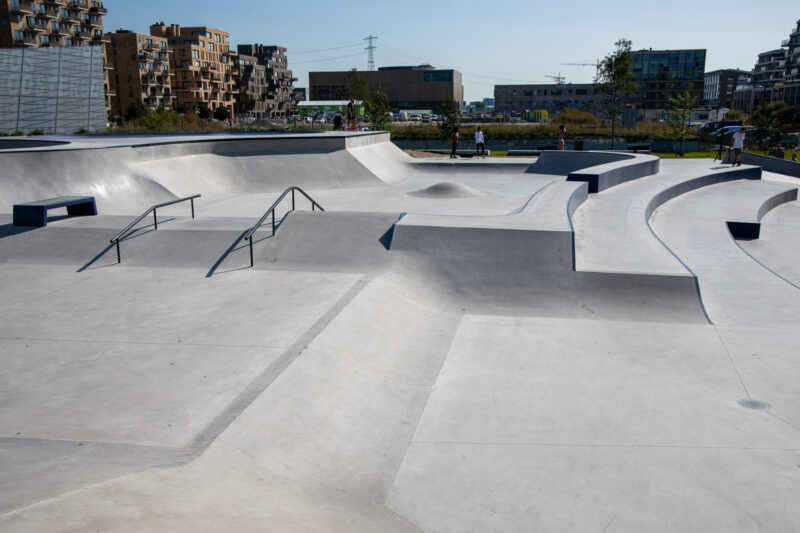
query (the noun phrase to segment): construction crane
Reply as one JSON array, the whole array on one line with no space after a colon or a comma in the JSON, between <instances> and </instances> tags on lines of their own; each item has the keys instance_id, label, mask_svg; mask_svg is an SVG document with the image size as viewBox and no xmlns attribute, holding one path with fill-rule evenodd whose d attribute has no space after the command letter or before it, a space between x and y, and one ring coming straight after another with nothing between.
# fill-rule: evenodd
<instances>
[{"instance_id":1,"label":"construction crane","mask_svg":"<svg viewBox=\"0 0 800 533\"><path fill-rule=\"evenodd\" d=\"M592 62L586 61L580 63L574 62L567 62L561 63L561 65L578 66L584 66L582 67L590 66L594 66L596 69L596 77L599 76L599 69L601 64L601 60L596 60Z\"/></svg>"},{"instance_id":2,"label":"construction crane","mask_svg":"<svg viewBox=\"0 0 800 533\"><path fill-rule=\"evenodd\" d=\"M560 85L564 85L566 80L565 76L564 76L560 73L553 75L546 75L545 77L552 79L556 84Z\"/></svg>"}]
</instances>

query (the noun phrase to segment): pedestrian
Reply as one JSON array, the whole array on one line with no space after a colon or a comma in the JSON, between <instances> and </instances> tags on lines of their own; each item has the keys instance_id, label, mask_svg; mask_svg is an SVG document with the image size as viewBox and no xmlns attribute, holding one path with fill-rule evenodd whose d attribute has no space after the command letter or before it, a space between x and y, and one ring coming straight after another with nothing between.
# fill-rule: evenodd
<instances>
[{"instance_id":1,"label":"pedestrian","mask_svg":"<svg viewBox=\"0 0 800 533\"><path fill-rule=\"evenodd\" d=\"M798 161L797 157L797 153L793 153L792 156L791 160L792 162L796 162Z\"/></svg>"},{"instance_id":2,"label":"pedestrian","mask_svg":"<svg viewBox=\"0 0 800 533\"><path fill-rule=\"evenodd\" d=\"M731 166L741 166L740 156L743 149L746 135L746 131L747 131L745 127L741 127L739 131L733 134L732 139L732 143L731 147L734 152L734 159Z\"/></svg>"},{"instance_id":3,"label":"pedestrian","mask_svg":"<svg viewBox=\"0 0 800 533\"><path fill-rule=\"evenodd\" d=\"M337 112L334 117L334 131L341 131L343 128L343 119L341 113Z\"/></svg>"},{"instance_id":4,"label":"pedestrian","mask_svg":"<svg viewBox=\"0 0 800 533\"><path fill-rule=\"evenodd\" d=\"M355 118L354 102L351 97L347 106L347 112L348 128L350 131L354 131L356 127L355 124Z\"/></svg>"},{"instance_id":5,"label":"pedestrian","mask_svg":"<svg viewBox=\"0 0 800 533\"><path fill-rule=\"evenodd\" d=\"M476 156L483 157L485 158L485 142L484 135L479 126L475 134L476 152Z\"/></svg>"},{"instance_id":6,"label":"pedestrian","mask_svg":"<svg viewBox=\"0 0 800 533\"><path fill-rule=\"evenodd\" d=\"M778 144L776 151L775 157L780 159L784 159L785 155L781 144Z\"/></svg>"},{"instance_id":7,"label":"pedestrian","mask_svg":"<svg viewBox=\"0 0 800 533\"><path fill-rule=\"evenodd\" d=\"M557 144L558 150L565 150L565 143L566 127L563 123L559 127L558 139Z\"/></svg>"},{"instance_id":8,"label":"pedestrian","mask_svg":"<svg viewBox=\"0 0 800 533\"><path fill-rule=\"evenodd\" d=\"M455 128L451 134L451 151L450 158L457 158L456 152L459 142L459 135L458 128Z\"/></svg>"}]
</instances>

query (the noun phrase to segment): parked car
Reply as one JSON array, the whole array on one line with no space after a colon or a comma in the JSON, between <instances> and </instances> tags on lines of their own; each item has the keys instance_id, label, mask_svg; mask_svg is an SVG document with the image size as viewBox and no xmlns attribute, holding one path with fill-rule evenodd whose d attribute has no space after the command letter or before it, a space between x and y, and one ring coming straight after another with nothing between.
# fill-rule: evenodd
<instances>
[{"instance_id":1,"label":"parked car","mask_svg":"<svg viewBox=\"0 0 800 533\"><path fill-rule=\"evenodd\" d=\"M791 149L795 149L800 143L800 137L796 134L788 134L783 140L781 144Z\"/></svg>"}]
</instances>

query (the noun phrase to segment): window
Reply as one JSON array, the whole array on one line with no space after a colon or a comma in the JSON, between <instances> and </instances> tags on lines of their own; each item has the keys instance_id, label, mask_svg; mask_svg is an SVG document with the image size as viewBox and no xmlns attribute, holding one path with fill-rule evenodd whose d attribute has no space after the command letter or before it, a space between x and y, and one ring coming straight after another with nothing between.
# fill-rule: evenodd
<instances>
[{"instance_id":1,"label":"window","mask_svg":"<svg viewBox=\"0 0 800 533\"><path fill-rule=\"evenodd\" d=\"M9 22L8 17L9 16L5 13L0 13L0 25L5 26L7 26Z\"/></svg>"},{"instance_id":2,"label":"window","mask_svg":"<svg viewBox=\"0 0 800 533\"><path fill-rule=\"evenodd\" d=\"M423 82L430 83L445 83L453 81L453 71L423 71Z\"/></svg>"},{"instance_id":3,"label":"window","mask_svg":"<svg viewBox=\"0 0 800 533\"><path fill-rule=\"evenodd\" d=\"M195 59L199 59L199 51L197 50L192 50L192 57Z\"/></svg>"}]
</instances>

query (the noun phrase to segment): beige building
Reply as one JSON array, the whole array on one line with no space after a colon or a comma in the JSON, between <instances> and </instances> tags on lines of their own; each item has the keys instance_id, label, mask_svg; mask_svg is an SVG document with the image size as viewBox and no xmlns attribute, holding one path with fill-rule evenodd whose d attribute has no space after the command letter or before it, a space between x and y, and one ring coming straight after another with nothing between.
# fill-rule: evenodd
<instances>
[{"instance_id":1,"label":"beige building","mask_svg":"<svg viewBox=\"0 0 800 533\"><path fill-rule=\"evenodd\" d=\"M169 26L160 23L150 27L151 35L166 39L169 47L174 51L170 56L170 64L176 75L172 85L178 108L196 110L205 103L212 111L219 107L227 108L231 117L234 113L234 104L238 94L235 82L237 72L234 60L236 53L230 49L229 33L209 27L183 27L174 24Z\"/></svg>"},{"instance_id":2,"label":"beige building","mask_svg":"<svg viewBox=\"0 0 800 533\"><path fill-rule=\"evenodd\" d=\"M101 2L96 0L0 0L0 48L68 47L105 44L108 40L103 31L103 17L108 13ZM111 94L107 74L105 77L106 105L109 109ZM106 62L106 70L111 69L110 65Z\"/></svg>"},{"instance_id":3,"label":"beige building","mask_svg":"<svg viewBox=\"0 0 800 533\"><path fill-rule=\"evenodd\" d=\"M112 92L112 112L116 115L124 115L133 104L138 102L151 109L163 108L172 109L174 96L172 86L175 74L170 65L170 56L173 52L168 46L167 39L160 37L135 33L127 30L120 30L114 33L107 34L109 41L106 45L106 56L114 67L109 79Z\"/></svg>"}]
</instances>

